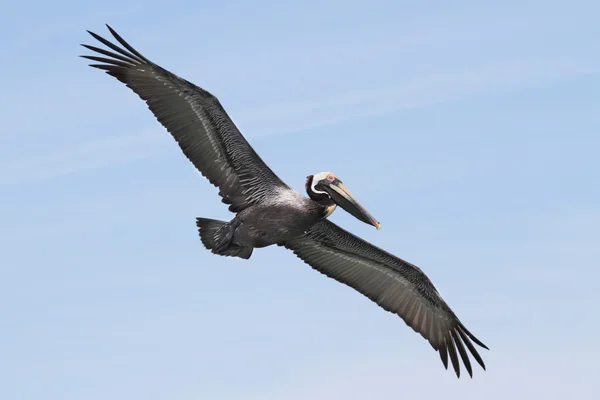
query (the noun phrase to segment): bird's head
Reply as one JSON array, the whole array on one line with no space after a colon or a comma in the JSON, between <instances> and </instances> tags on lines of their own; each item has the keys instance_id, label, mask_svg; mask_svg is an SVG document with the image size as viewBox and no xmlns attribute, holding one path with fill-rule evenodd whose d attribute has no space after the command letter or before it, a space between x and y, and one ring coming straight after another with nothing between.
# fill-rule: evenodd
<instances>
[{"instance_id":1,"label":"bird's head","mask_svg":"<svg viewBox=\"0 0 600 400\"><path fill-rule=\"evenodd\" d=\"M327 214L328 217L335 208L335 205L338 205L358 219L366 223L374 226L378 229L381 229L381 224L375 219L368 212L335 174L330 172L322 172L317 174L308 176L306 183L306 192L313 201L324 203L331 203L330 210Z\"/></svg>"}]
</instances>

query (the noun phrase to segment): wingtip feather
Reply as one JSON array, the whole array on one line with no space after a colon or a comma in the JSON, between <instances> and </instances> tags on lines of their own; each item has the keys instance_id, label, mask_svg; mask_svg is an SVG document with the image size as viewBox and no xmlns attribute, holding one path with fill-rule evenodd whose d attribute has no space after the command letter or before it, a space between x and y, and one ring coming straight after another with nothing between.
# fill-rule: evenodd
<instances>
[{"instance_id":1,"label":"wingtip feather","mask_svg":"<svg viewBox=\"0 0 600 400\"><path fill-rule=\"evenodd\" d=\"M487 346L471 333L464 325L460 324L461 329L462 329L469 338L474 342L481 347L487 349L485 350L489 350L488 346Z\"/></svg>"},{"instance_id":2,"label":"wingtip feather","mask_svg":"<svg viewBox=\"0 0 600 400\"><path fill-rule=\"evenodd\" d=\"M466 370L472 379L473 374L471 363L468 355L456 329L454 329L451 334L454 342L462 360Z\"/></svg>"}]
</instances>

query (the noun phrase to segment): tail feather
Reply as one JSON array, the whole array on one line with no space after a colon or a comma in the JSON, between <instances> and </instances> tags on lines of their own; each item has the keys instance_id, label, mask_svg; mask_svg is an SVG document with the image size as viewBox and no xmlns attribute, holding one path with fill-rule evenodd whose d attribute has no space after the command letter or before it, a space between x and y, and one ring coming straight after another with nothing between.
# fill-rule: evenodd
<instances>
[{"instance_id":1,"label":"tail feather","mask_svg":"<svg viewBox=\"0 0 600 400\"><path fill-rule=\"evenodd\" d=\"M203 218L197 218L196 226L197 225L201 241L207 249L212 250L216 247L215 238L217 231L228 224L226 223L228 222L211 219Z\"/></svg>"},{"instance_id":2,"label":"tail feather","mask_svg":"<svg viewBox=\"0 0 600 400\"><path fill-rule=\"evenodd\" d=\"M226 256L231 256L245 259L249 259L252 253L253 249L254 248L241 246L231 243L231 239L233 235L233 227L230 229L230 222L204 218L197 218L196 224L199 232L200 238L204 246L215 254Z\"/></svg>"}]
</instances>

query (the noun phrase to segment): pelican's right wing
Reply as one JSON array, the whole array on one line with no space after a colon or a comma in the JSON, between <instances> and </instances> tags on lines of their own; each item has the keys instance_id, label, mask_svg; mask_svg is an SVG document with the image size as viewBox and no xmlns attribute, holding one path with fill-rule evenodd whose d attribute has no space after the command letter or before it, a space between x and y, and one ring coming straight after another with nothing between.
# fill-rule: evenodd
<instances>
[{"instance_id":1,"label":"pelican's right wing","mask_svg":"<svg viewBox=\"0 0 600 400\"><path fill-rule=\"evenodd\" d=\"M449 355L456 374L460 377L460 367L457 350L468 373L472 377L472 368L465 346L478 363L485 369L484 363L471 341L486 349L486 346L467 330L443 299L427 276L418 267L382 250L350 233L328 220L321 220L304 235L283 245L312 267L323 274L355 289L376 303L384 309L401 317L407 325L427 339L433 348L439 352L443 364L447 368Z\"/></svg>"},{"instance_id":2,"label":"pelican's right wing","mask_svg":"<svg viewBox=\"0 0 600 400\"><path fill-rule=\"evenodd\" d=\"M105 57L91 56L81 56L100 63L90 65L103 70L125 84L143 99L157 119L171 134L178 143L184 154L211 183L219 188L223 203L231 205L230 210L236 212L240 211L249 205L254 204L288 186L277 177L252 148L230 118L216 97L203 89L161 67L147 59L127 43L111 28L107 25L112 35L123 47L120 47L94 33L88 31L93 37L108 47L111 51L87 45L83 46Z\"/></svg>"}]
</instances>

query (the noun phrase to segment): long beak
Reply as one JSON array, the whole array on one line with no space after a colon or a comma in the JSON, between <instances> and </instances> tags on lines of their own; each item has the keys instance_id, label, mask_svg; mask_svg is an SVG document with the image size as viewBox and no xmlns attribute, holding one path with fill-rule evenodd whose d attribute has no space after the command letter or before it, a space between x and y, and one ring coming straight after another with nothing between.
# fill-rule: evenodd
<instances>
[{"instance_id":1,"label":"long beak","mask_svg":"<svg viewBox=\"0 0 600 400\"><path fill-rule=\"evenodd\" d=\"M365 223L375 226L378 230L381 229L381 224L374 218L370 214L360 203L341 181L337 180L329 185L324 185L324 189L329 193L333 201L349 213Z\"/></svg>"}]
</instances>

